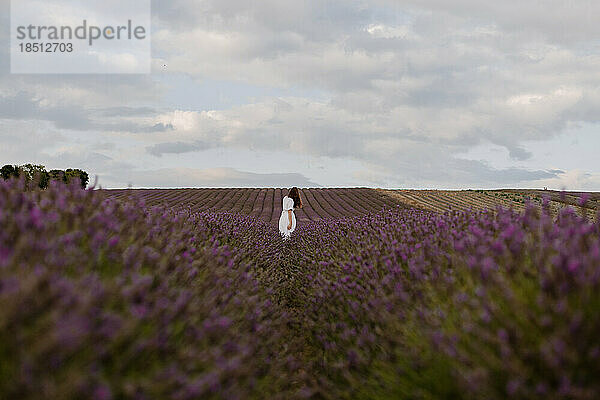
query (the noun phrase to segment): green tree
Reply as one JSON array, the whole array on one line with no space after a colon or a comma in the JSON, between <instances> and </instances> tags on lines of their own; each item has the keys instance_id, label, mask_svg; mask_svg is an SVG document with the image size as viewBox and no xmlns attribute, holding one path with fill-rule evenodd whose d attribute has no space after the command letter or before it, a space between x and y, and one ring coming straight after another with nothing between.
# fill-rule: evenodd
<instances>
[{"instance_id":1,"label":"green tree","mask_svg":"<svg viewBox=\"0 0 600 400\"><path fill-rule=\"evenodd\" d=\"M65 178L67 183L71 182L71 180L75 178L79 180L82 188L84 189L86 188L89 181L89 178L88 173L80 169L67 169L65 172Z\"/></svg>"},{"instance_id":2,"label":"green tree","mask_svg":"<svg viewBox=\"0 0 600 400\"><path fill-rule=\"evenodd\" d=\"M50 180L64 182L65 184L67 180L66 179L65 172L62 170L54 169L50 171L49 172L49 176Z\"/></svg>"},{"instance_id":3,"label":"green tree","mask_svg":"<svg viewBox=\"0 0 600 400\"><path fill-rule=\"evenodd\" d=\"M35 165L28 163L19 167L25 176L27 181L36 184L43 189L47 188L49 180L49 175L48 173L43 165Z\"/></svg>"},{"instance_id":4,"label":"green tree","mask_svg":"<svg viewBox=\"0 0 600 400\"><path fill-rule=\"evenodd\" d=\"M55 169L48 171L46 169L43 165L36 165L29 163L20 166L14 165L4 165L0 170L0 176L4 179L16 178L23 176L27 183L28 187L30 187L32 183L43 189L47 188L50 181L59 181L64 183L68 183L76 179L80 182L82 188L85 189L89 182L89 176L87 172L80 169L69 169L65 170Z\"/></svg>"},{"instance_id":5,"label":"green tree","mask_svg":"<svg viewBox=\"0 0 600 400\"><path fill-rule=\"evenodd\" d=\"M15 165L15 166L6 164L0 170L0 174L2 178L6 180L11 178L12 177L19 177L19 167Z\"/></svg>"}]
</instances>

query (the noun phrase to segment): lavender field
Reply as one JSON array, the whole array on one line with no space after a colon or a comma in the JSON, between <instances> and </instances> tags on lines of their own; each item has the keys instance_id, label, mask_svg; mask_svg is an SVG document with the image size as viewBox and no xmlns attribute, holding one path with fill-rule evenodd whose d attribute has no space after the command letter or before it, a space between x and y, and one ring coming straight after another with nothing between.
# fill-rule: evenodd
<instances>
[{"instance_id":1,"label":"lavender field","mask_svg":"<svg viewBox=\"0 0 600 400\"><path fill-rule=\"evenodd\" d=\"M243 200L239 212L155 205L139 197L119 198L54 182L45 190L25 191L21 181L0 181L0 399L301 399L593 399L600 398L600 216L580 215L568 206L553 215L548 199L519 213L511 210L433 212L387 202L376 210L304 219L289 241L282 241L270 218L243 214Z\"/></svg>"},{"instance_id":2,"label":"lavender field","mask_svg":"<svg viewBox=\"0 0 600 400\"><path fill-rule=\"evenodd\" d=\"M196 211L229 211L252 216L277 225L282 209L282 198L287 195L289 189L277 188L185 188L183 189L122 189L102 190L103 194L110 198L125 200L143 201L148 205L163 205L173 208L184 208ZM400 203L395 199L371 188L305 188L299 190L304 203L304 207L295 211L299 224L329 218L336 218L360 215L378 211L386 207L392 207Z\"/></svg>"}]
</instances>

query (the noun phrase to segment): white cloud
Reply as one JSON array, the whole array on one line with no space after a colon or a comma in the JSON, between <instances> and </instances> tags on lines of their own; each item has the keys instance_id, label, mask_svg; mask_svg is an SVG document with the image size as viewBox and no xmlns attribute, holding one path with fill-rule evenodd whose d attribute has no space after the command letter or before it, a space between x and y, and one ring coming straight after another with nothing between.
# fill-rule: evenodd
<instances>
[{"instance_id":1,"label":"white cloud","mask_svg":"<svg viewBox=\"0 0 600 400\"><path fill-rule=\"evenodd\" d=\"M235 187L287 187L291 186L308 187L314 187L319 186L300 174L279 173L263 174L241 171L231 168L214 168L204 169L180 168L164 168L166 169L127 172L117 179L127 179L131 187L155 187L170 188L193 187L222 187L226 188Z\"/></svg>"},{"instance_id":2,"label":"white cloud","mask_svg":"<svg viewBox=\"0 0 600 400\"><path fill-rule=\"evenodd\" d=\"M406 25L395 26L391 26L383 24L369 24L365 29L370 35L376 38L382 38L391 39L402 38L400 39L412 38L416 39L417 37L412 30L410 26Z\"/></svg>"},{"instance_id":3,"label":"white cloud","mask_svg":"<svg viewBox=\"0 0 600 400\"><path fill-rule=\"evenodd\" d=\"M548 187L549 189L562 190L597 191L600 186L600 173L591 173L578 169L573 169L575 170L564 171L558 174L556 177L548 179L543 179L533 183L538 187Z\"/></svg>"}]
</instances>

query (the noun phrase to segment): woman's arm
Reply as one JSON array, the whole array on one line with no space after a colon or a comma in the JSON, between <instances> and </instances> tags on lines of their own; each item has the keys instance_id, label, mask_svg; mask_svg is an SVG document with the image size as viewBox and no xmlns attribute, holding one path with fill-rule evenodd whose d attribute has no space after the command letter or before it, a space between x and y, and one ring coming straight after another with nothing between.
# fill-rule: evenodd
<instances>
[{"instance_id":1,"label":"woman's arm","mask_svg":"<svg viewBox=\"0 0 600 400\"><path fill-rule=\"evenodd\" d=\"M287 228L289 231L292 227L292 210L288 210L289 223L287 227Z\"/></svg>"}]
</instances>

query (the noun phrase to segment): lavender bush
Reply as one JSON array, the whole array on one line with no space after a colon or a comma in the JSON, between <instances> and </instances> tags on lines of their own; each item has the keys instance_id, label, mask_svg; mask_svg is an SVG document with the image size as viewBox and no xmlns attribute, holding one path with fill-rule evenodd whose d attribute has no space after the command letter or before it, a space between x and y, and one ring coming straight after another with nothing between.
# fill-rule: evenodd
<instances>
[{"instance_id":1,"label":"lavender bush","mask_svg":"<svg viewBox=\"0 0 600 400\"><path fill-rule=\"evenodd\" d=\"M473 399L538 398L592 399L600 396L600 338L600 317L597 312L600 301L600 223L591 223L567 208L555 220L531 207L523 215L500 209L495 213L448 213L444 215L406 210L395 210L354 220L325 222L326 227L305 229L301 234L316 238L316 232L336 232L326 245L314 246L307 260L310 288L305 300L307 321L316 355L314 363L323 397L335 398L469 398Z\"/></svg>"},{"instance_id":2,"label":"lavender bush","mask_svg":"<svg viewBox=\"0 0 600 400\"><path fill-rule=\"evenodd\" d=\"M92 191L53 182L47 191L23 191L23 181L0 182L0 383L2 398L171 398L175 399L288 397L287 393L296 381L292 343L286 340L286 314L263 293L240 252L220 244L219 237L234 234L227 226L244 227L245 219L231 216L224 221L222 216L174 214L160 208L148 210L141 204L106 200ZM223 228L218 233L213 230L217 225ZM255 230L266 229L256 224Z\"/></svg>"},{"instance_id":3,"label":"lavender bush","mask_svg":"<svg viewBox=\"0 0 600 400\"><path fill-rule=\"evenodd\" d=\"M12 180L0 184L0 398L163 398L186 399L204 398L457 399L594 399L600 397L600 315L600 225L565 208L556 218L531 206L522 214L500 209L495 212L430 213L400 207L366 215L302 224L289 241L281 241L276 227L241 214L147 207L142 200L114 201L96 191L54 183L45 191L23 191L23 183Z\"/></svg>"}]
</instances>

